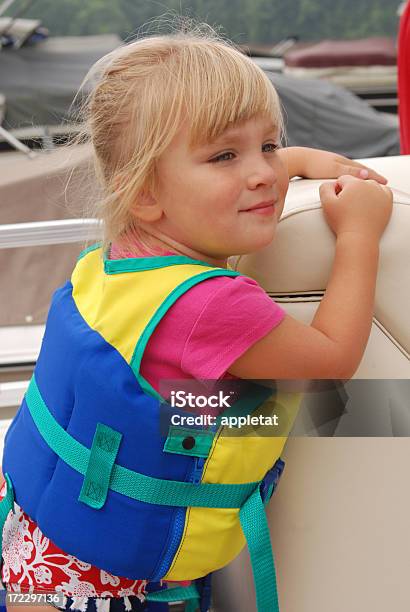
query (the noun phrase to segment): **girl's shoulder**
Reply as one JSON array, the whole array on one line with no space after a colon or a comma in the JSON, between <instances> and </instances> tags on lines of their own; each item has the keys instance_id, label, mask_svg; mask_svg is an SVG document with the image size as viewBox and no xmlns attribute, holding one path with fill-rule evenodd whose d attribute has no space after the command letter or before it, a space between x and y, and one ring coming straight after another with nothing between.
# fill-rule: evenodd
<instances>
[{"instance_id":1,"label":"girl's shoulder","mask_svg":"<svg viewBox=\"0 0 410 612\"><path fill-rule=\"evenodd\" d=\"M281 322L285 315L284 310L268 296L256 281L245 276L229 277L222 276L208 279L191 288L188 292L181 296L169 311L162 330L165 334L177 330L183 321L185 339L181 357L182 370L198 377L201 372L203 378L219 378L238 357Z\"/></svg>"},{"instance_id":2,"label":"girl's shoulder","mask_svg":"<svg viewBox=\"0 0 410 612\"><path fill-rule=\"evenodd\" d=\"M232 314L239 314L243 308L248 313L250 307L255 314L261 310L271 312L282 309L270 298L259 284L255 280L245 276L218 276L206 279L190 288L182 297L185 306L190 306L193 311L200 311L204 315L204 309L216 309L220 312L227 310Z\"/></svg>"}]
</instances>

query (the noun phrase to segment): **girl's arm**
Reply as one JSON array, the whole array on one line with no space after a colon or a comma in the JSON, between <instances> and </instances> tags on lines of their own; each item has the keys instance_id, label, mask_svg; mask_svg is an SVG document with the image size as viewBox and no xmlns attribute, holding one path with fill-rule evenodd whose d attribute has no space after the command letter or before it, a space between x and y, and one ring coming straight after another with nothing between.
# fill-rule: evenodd
<instances>
[{"instance_id":1,"label":"girl's arm","mask_svg":"<svg viewBox=\"0 0 410 612\"><path fill-rule=\"evenodd\" d=\"M283 321L261 340L255 344L228 369L230 373L241 378L268 379L349 379L355 372L361 360L369 337L373 312L379 250L379 240L390 217L392 206L392 195L390 190L372 181L363 181L347 176L334 183L324 183L321 188L321 199L326 220L337 236L335 256L327 289L311 325L306 325L287 315Z\"/></svg>"},{"instance_id":2,"label":"girl's arm","mask_svg":"<svg viewBox=\"0 0 410 612\"><path fill-rule=\"evenodd\" d=\"M349 175L364 179L372 179L382 184L387 184L387 179L370 168L364 165L340 155L330 152L304 147L289 147L278 149L277 154L281 157L283 162L288 169L289 179L297 176L312 179L337 178L342 175Z\"/></svg>"}]
</instances>

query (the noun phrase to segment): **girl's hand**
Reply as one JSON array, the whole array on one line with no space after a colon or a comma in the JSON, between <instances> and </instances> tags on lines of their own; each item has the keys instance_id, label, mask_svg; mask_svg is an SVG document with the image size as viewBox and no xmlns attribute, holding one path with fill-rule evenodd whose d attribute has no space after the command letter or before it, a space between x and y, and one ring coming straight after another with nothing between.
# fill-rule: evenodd
<instances>
[{"instance_id":1,"label":"girl's hand","mask_svg":"<svg viewBox=\"0 0 410 612\"><path fill-rule=\"evenodd\" d=\"M382 184L387 184L387 179L370 168L364 165L340 155L330 152L303 147L291 147L278 150L288 168L289 174L289 178L296 176L313 179L333 178L337 178L343 175L348 175L363 179L370 179Z\"/></svg>"},{"instance_id":2,"label":"girl's hand","mask_svg":"<svg viewBox=\"0 0 410 612\"><path fill-rule=\"evenodd\" d=\"M391 216L393 196L389 188L373 180L361 180L348 175L344 175L334 182L323 183L320 187L320 196L325 217L328 224L337 236L347 232L359 234L379 240Z\"/></svg>"}]
</instances>

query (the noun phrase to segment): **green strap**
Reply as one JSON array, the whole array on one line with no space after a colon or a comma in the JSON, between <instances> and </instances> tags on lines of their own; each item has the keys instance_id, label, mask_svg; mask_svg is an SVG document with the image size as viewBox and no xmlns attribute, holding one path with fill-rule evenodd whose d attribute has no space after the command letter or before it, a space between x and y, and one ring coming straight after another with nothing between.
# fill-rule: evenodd
<instances>
[{"instance_id":1,"label":"green strap","mask_svg":"<svg viewBox=\"0 0 410 612\"><path fill-rule=\"evenodd\" d=\"M12 484L8 474L5 472L4 476L7 483L7 492L5 496L0 503L0 560L1 558L2 546L3 532L4 524L11 509L14 513L14 493ZM1 568L1 561L0 566Z\"/></svg>"},{"instance_id":2,"label":"green strap","mask_svg":"<svg viewBox=\"0 0 410 612\"><path fill-rule=\"evenodd\" d=\"M199 607L199 599L191 599L187 601L184 612L196 612Z\"/></svg>"},{"instance_id":3,"label":"green strap","mask_svg":"<svg viewBox=\"0 0 410 612\"><path fill-rule=\"evenodd\" d=\"M279 607L274 563L270 540L270 535L263 503L260 495L259 490L255 490L242 507L240 511L240 520L243 532L247 541L253 572L258 612L279 612Z\"/></svg>"},{"instance_id":4,"label":"green strap","mask_svg":"<svg viewBox=\"0 0 410 612\"><path fill-rule=\"evenodd\" d=\"M270 536L263 504L258 488L252 494L243 505L240 511L240 520L242 529L248 545L254 579L257 608L257 612L279 612L279 606L274 562L270 540ZM154 601L176 601L180 599L188 599L193 600L186 609L186 612L194 612L197 605L197 598L187 588L185 595L184 588L180 587L155 592L148 595L146 599ZM176 600L175 595L180 595Z\"/></svg>"},{"instance_id":5,"label":"green strap","mask_svg":"<svg viewBox=\"0 0 410 612\"><path fill-rule=\"evenodd\" d=\"M153 592L147 593L146 598L148 601L163 602L173 602L187 600L192 600L197 601L199 598L199 594L195 585L191 585L187 587L175 587L161 590Z\"/></svg>"},{"instance_id":6,"label":"green strap","mask_svg":"<svg viewBox=\"0 0 410 612\"><path fill-rule=\"evenodd\" d=\"M107 253L104 253L104 272L107 274L115 274L127 272L132 272L149 270L178 265L198 265L206 267L213 267L211 264L184 256L164 256L142 257L134 258L114 259L112 260L107 257Z\"/></svg>"},{"instance_id":7,"label":"green strap","mask_svg":"<svg viewBox=\"0 0 410 612\"><path fill-rule=\"evenodd\" d=\"M222 508L240 508L245 501L254 490L259 488L260 482L253 482L242 484L197 484L153 478L128 469L115 463L112 469L109 485L110 489L137 500L159 505ZM73 438L55 419L48 409L42 398L33 375L26 396L26 401L33 419L41 435L49 446L62 460L79 473L86 474L91 452L88 448Z\"/></svg>"},{"instance_id":8,"label":"green strap","mask_svg":"<svg viewBox=\"0 0 410 612\"><path fill-rule=\"evenodd\" d=\"M181 455L200 457L207 458L213 443L214 437L213 431L199 430L192 428L187 428L176 426L169 426L168 436L163 448L164 452L173 453ZM186 446L185 445L187 438L191 440L191 444Z\"/></svg>"},{"instance_id":9,"label":"green strap","mask_svg":"<svg viewBox=\"0 0 410 612\"><path fill-rule=\"evenodd\" d=\"M78 500L96 509L102 508L105 503L108 492L111 475L121 440L122 434L101 423L97 423L97 426L92 445L87 469L80 494Z\"/></svg>"}]
</instances>

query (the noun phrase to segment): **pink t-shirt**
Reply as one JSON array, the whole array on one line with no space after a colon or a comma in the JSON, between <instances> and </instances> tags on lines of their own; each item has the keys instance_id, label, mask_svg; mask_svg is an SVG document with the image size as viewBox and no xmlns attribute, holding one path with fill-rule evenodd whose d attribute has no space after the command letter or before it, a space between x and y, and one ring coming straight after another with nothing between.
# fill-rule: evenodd
<instances>
[{"instance_id":1,"label":"pink t-shirt","mask_svg":"<svg viewBox=\"0 0 410 612\"><path fill-rule=\"evenodd\" d=\"M218 379L224 376L229 368L246 350L280 323L284 316L284 311L272 301L254 280L244 277L217 277L206 280L195 286L177 300L158 325L148 342L141 364L141 374L158 391L160 379L174 379L193 378L201 380Z\"/></svg>"},{"instance_id":2,"label":"pink t-shirt","mask_svg":"<svg viewBox=\"0 0 410 612\"><path fill-rule=\"evenodd\" d=\"M226 378L231 378L227 371L230 366L255 343L263 337L282 321L286 313L265 292L256 281L247 277L222 277L209 278L191 288L177 300L167 312L154 331L146 347L141 364L140 373L152 386L155 390L160 391L160 381L193 378L201 380ZM112 259L123 257L123 252L113 244L110 255ZM173 253L164 251L164 255L176 255Z\"/></svg>"}]
</instances>

